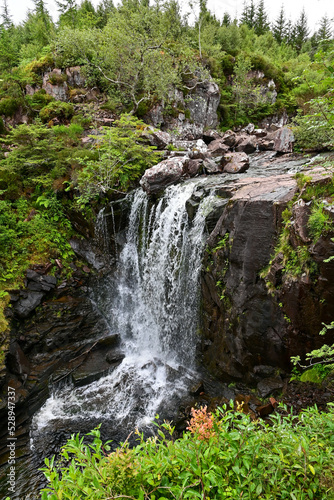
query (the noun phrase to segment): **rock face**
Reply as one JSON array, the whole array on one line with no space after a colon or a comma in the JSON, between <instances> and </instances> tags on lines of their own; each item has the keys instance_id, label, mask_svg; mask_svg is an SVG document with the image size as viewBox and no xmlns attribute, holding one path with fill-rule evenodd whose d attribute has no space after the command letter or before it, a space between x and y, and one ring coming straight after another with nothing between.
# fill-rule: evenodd
<instances>
[{"instance_id":1,"label":"rock face","mask_svg":"<svg viewBox=\"0 0 334 500\"><path fill-rule=\"evenodd\" d=\"M163 131L176 130L180 139L192 140L201 139L205 128L215 128L218 124L218 118L217 111L220 100L220 93L218 85L212 81L208 80L193 88L186 97L180 89L174 89L169 98L171 105L172 112L166 110L163 103L156 105L145 115L144 120L156 127L160 127ZM187 117L188 113L191 116Z\"/></svg>"},{"instance_id":2,"label":"rock face","mask_svg":"<svg viewBox=\"0 0 334 500\"><path fill-rule=\"evenodd\" d=\"M285 174L263 178L242 178L231 184L224 182L218 190L229 201L222 207L218 221L208 240L208 251L205 257L202 276L202 341L201 350L204 363L216 377L222 380L237 380L254 384L259 383L258 390L264 396L282 387L282 376L291 369L290 356L303 354L320 345L319 334L322 322L330 322L334 315L334 261L324 262L326 258L334 254L334 246L330 234L309 249L319 266L318 280L312 280L306 275L282 281L282 253L273 261L267 279L280 290L278 295L268 293L265 280L259 276L269 262L281 228L281 214L298 189L293 175ZM303 202L294 208L290 232L292 240L296 246L302 242L310 242L307 231L308 207ZM329 182L330 175L324 171L312 173L314 182L321 182L321 176L325 176ZM215 186L220 186L217 178Z\"/></svg>"}]
</instances>

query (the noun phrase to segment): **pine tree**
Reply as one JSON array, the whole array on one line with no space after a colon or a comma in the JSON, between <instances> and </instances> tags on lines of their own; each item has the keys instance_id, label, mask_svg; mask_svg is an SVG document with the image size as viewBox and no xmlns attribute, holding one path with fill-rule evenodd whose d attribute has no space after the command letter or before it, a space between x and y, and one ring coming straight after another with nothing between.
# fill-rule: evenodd
<instances>
[{"instance_id":1,"label":"pine tree","mask_svg":"<svg viewBox=\"0 0 334 500\"><path fill-rule=\"evenodd\" d=\"M308 27L307 18L305 11L304 7L299 18L294 26L293 43L293 44L299 54L301 50L303 45L306 41L310 33L310 31Z\"/></svg>"},{"instance_id":2,"label":"pine tree","mask_svg":"<svg viewBox=\"0 0 334 500\"><path fill-rule=\"evenodd\" d=\"M245 1L244 6L240 21L241 24L245 24L250 28L254 28L255 24L256 10L254 2L254 0L251 0L249 6Z\"/></svg>"},{"instance_id":3,"label":"pine tree","mask_svg":"<svg viewBox=\"0 0 334 500\"><path fill-rule=\"evenodd\" d=\"M3 1L1 17L2 18L2 22L1 24L3 28L8 29L12 27L13 26L12 17L9 11L8 5L6 0Z\"/></svg>"},{"instance_id":4,"label":"pine tree","mask_svg":"<svg viewBox=\"0 0 334 500\"><path fill-rule=\"evenodd\" d=\"M264 0L260 0L258 4L256 14L255 13L254 27L255 33L260 36L270 29L268 18L265 8L264 4Z\"/></svg>"},{"instance_id":5,"label":"pine tree","mask_svg":"<svg viewBox=\"0 0 334 500\"><path fill-rule=\"evenodd\" d=\"M225 26L229 26L231 23L232 22L230 14L227 12L225 12L222 20L222 25Z\"/></svg>"},{"instance_id":6,"label":"pine tree","mask_svg":"<svg viewBox=\"0 0 334 500\"><path fill-rule=\"evenodd\" d=\"M285 15L284 7L282 4L281 9L278 17L274 22L272 28L272 32L274 37L276 41L280 44L288 38L288 22Z\"/></svg>"},{"instance_id":7,"label":"pine tree","mask_svg":"<svg viewBox=\"0 0 334 500\"><path fill-rule=\"evenodd\" d=\"M332 38L333 34L331 25L331 21L328 17L327 15L326 15L321 18L320 22L320 26L317 32L317 37L320 43L321 40L328 41Z\"/></svg>"},{"instance_id":8,"label":"pine tree","mask_svg":"<svg viewBox=\"0 0 334 500\"><path fill-rule=\"evenodd\" d=\"M65 1L56 0L56 3L61 14L60 18L60 22L65 21L65 25L69 22L72 26L73 27L75 27L76 20L77 8L76 0L63 0Z\"/></svg>"}]
</instances>

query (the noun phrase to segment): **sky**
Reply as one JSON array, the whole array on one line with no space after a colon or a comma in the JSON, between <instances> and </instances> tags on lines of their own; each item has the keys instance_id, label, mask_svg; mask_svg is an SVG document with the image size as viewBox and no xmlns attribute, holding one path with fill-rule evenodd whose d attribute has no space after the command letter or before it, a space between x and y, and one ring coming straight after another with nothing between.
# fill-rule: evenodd
<instances>
[{"instance_id":1,"label":"sky","mask_svg":"<svg viewBox=\"0 0 334 500\"><path fill-rule=\"evenodd\" d=\"M326 14L330 19L334 19L334 4L333 0L265 0L266 9L270 21L275 20L278 16L281 6L284 5L285 11L288 18L295 22L304 7L308 20L308 24L312 31L318 29L320 19ZM222 18L224 11L229 12L232 17L240 17L243 7L244 0L208 0L208 6L211 12L215 13L218 18ZM7 0L8 6L14 20L15 24L17 24L24 20L28 9L32 9L34 5L32 0ZM48 9L53 18L57 20L57 8L55 0L45 0ZM91 0L94 5L100 4L100 0ZM181 4L187 5L187 0L180 0ZM258 0L255 0L256 5Z\"/></svg>"}]
</instances>

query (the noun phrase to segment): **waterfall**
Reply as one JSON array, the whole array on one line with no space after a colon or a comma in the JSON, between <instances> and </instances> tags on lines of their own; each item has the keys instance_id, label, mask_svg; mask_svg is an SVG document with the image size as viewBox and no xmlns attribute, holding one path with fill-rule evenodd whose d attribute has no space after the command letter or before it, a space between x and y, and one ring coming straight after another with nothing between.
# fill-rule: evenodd
<instances>
[{"instance_id":1,"label":"waterfall","mask_svg":"<svg viewBox=\"0 0 334 500\"><path fill-rule=\"evenodd\" d=\"M152 420L162 404L167 405L171 398L184 394L194 379L194 363L199 300L199 289L198 285L204 241L205 217L207 211L208 197L200 206L194 219L190 222L186 209L186 203L194 190L194 182L169 187L162 198L154 205L141 189L130 195L131 207L125 244L120 252L116 271L111 281L108 302L110 325L110 333L118 333L121 337L121 347L125 356L121 364L110 374L84 387L74 387L70 385L54 392L34 418L33 426L36 432L52 424L55 419L64 422L80 418L100 420L112 419L115 425L144 426ZM106 243L106 229L101 212L98 220L103 239Z\"/></svg>"}]
</instances>

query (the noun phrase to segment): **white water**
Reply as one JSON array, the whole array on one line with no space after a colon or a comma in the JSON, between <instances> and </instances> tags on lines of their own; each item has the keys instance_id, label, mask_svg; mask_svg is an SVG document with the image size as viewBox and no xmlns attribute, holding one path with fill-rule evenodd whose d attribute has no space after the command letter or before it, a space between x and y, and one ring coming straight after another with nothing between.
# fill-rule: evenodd
<instances>
[{"instance_id":1,"label":"white water","mask_svg":"<svg viewBox=\"0 0 334 500\"><path fill-rule=\"evenodd\" d=\"M122 348L125 354L123 362L109 375L85 387L76 388L69 386L54 392L34 418L33 427L36 433L58 419L63 423L69 420L84 418L111 419L118 425L143 426L152 421L161 404L166 404L175 395L181 395L193 380L193 373L198 313L198 284L204 238L205 215L208 199L200 207L193 222L189 222L185 206L192 193L194 185L190 183L168 188L164 196L156 206L151 206L147 195L140 190L133 195L126 242L120 255L115 279L117 290L110 290L111 318L111 333L120 333L122 340ZM102 212L99 222L107 247L107 235Z\"/></svg>"}]
</instances>

